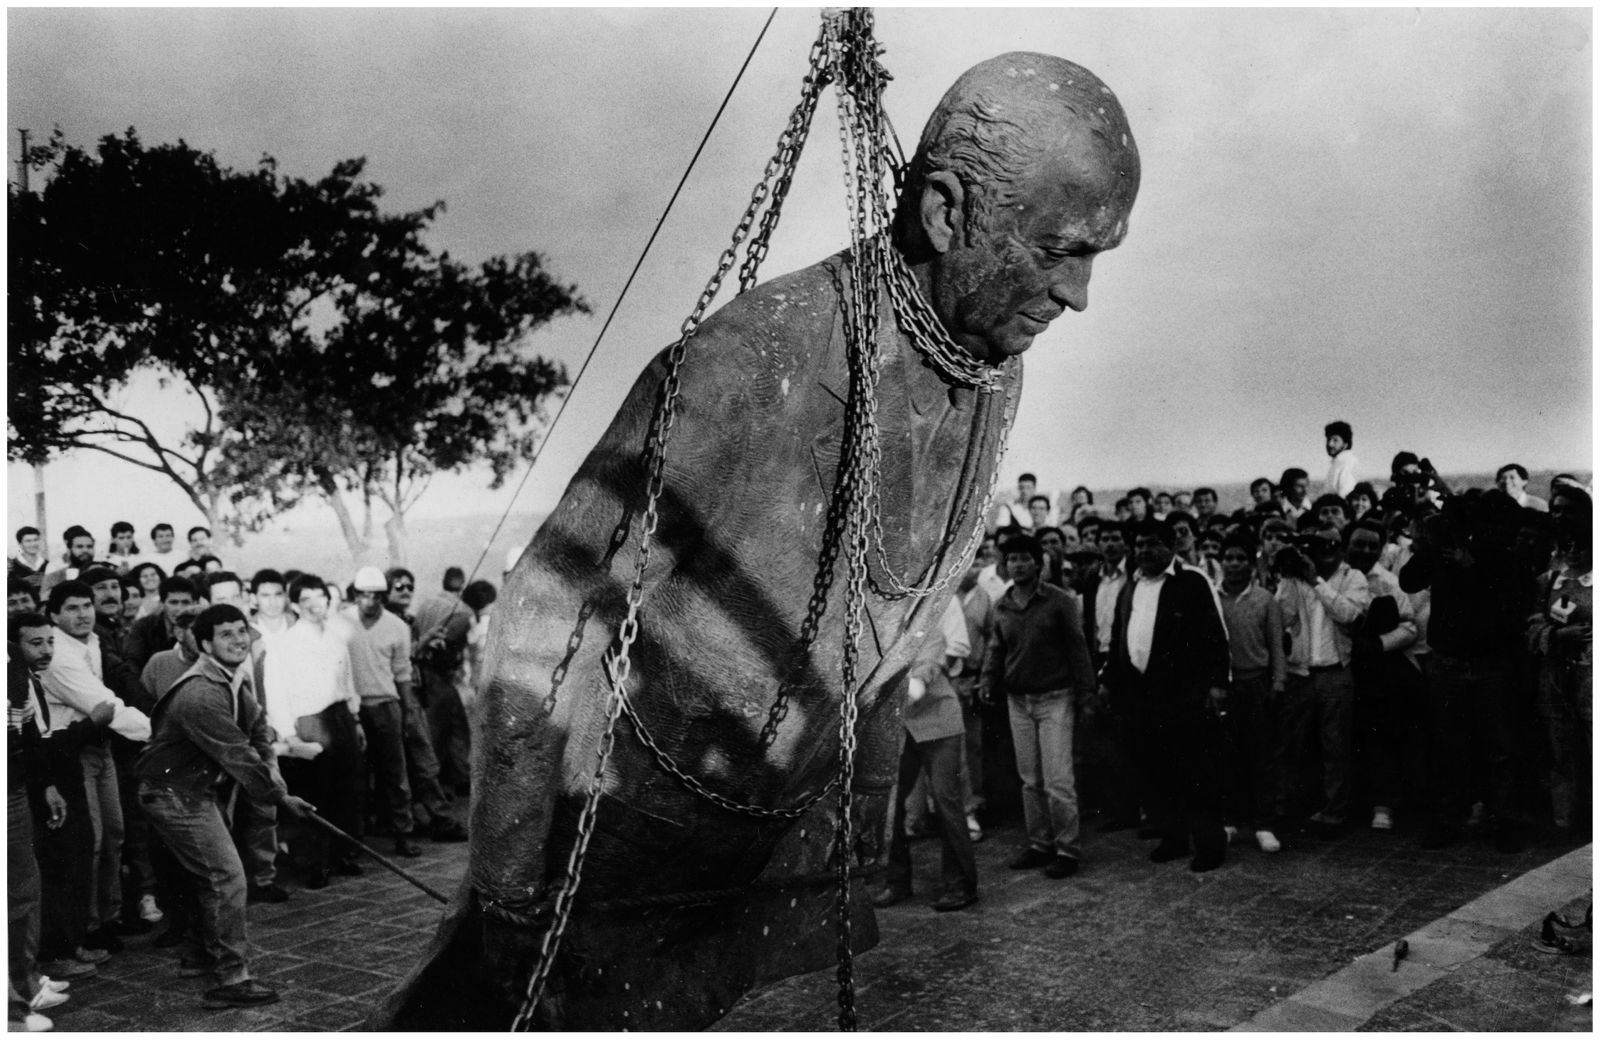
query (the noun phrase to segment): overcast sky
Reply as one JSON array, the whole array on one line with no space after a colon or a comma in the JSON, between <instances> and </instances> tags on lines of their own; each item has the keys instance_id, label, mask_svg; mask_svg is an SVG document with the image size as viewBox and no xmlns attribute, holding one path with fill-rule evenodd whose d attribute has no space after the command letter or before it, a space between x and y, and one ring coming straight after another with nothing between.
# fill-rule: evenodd
<instances>
[{"instance_id":1,"label":"overcast sky","mask_svg":"<svg viewBox=\"0 0 1600 1040\"><path fill-rule=\"evenodd\" d=\"M891 118L908 150L940 94L968 66L1008 49L1048 50L1090 67L1121 97L1143 158L1143 182L1125 244L1096 262L1088 312L1063 316L1028 352L1025 390L1004 475L1034 469L1047 487L1181 485L1275 475L1291 464L1322 474L1321 425L1337 417L1353 423L1364 475L1382 477L1395 450L1418 450L1447 472L1491 469L1504 461L1588 471L1592 461L1591 12L1564 10L879 10ZM542 349L575 362L583 356L762 22L767 10L11 10L7 11L10 154L18 126L43 136L56 124L78 145L133 125L148 144L182 139L241 169L270 152L285 172L314 179L342 158L361 154L397 209L447 201L431 241L470 262L535 248L595 306L595 317L560 322L537 339ZM548 509L648 358L671 340L714 265L796 99L819 10L782 9L516 509ZM764 273L770 277L822 257L847 243L832 93L827 94ZM72 458L50 468L51 527L81 520L99 533L125 514L139 526L193 515L179 494L121 464ZM500 510L510 498L476 479L438 482L418 513ZM12 526L32 517L27 471L10 468ZM174 422L182 406L141 385L129 403Z\"/></svg>"}]
</instances>

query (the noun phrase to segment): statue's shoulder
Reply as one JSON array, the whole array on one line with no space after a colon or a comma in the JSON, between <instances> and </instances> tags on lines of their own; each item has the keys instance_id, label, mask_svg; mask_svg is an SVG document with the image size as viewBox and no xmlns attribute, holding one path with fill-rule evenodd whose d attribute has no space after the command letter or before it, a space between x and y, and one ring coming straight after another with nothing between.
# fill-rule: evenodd
<instances>
[{"instance_id":1,"label":"statue's shoulder","mask_svg":"<svg viewBox=\"0 0 1600 1040\"><path fill-rule=\"evenodd\" d=\"M720 337L730 337L762 349L789 345L811 345L819 338L825 339L831 335L839 314L842 256L836 255L760 284L741 294L705 321L704 332Z\"/></svg>"}]
</instances>

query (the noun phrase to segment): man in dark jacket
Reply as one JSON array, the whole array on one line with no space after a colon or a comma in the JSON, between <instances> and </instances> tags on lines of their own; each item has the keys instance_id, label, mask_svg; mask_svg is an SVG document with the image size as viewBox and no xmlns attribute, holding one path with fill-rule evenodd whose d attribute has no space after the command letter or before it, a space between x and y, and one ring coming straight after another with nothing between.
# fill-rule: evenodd
<instances>
[{"instance_id":1,"label":"man in dark jacket","mask_svg":"<svg viewBox=\"0 0 1600 1040\"><path fill-rule=\"evenodd\" d=\"M1192 871L1206 871L1222 864L1227 844L1221 816L1221 735L1218 720L1223 713L1229 679L1229 647L1220 612L1205 575L1175 563L1175 534L1169 522L1148 520L1133 528L1137 573L1119 595L1105 679L1118 712L1130 718L1143 773L1144 802L1162 841L1150 856L1157 863L1179 858L1193 849Z\"/></svg>"},{"instance_id":2,"label":"man in dark jacket","mask_svg":"<svg viewBox=\"0 0 1600 1040\"><path fill-rule=\"evenodd\" d=\"M247 881L224 814L235 783L250 796L296 816L314 807L289 793L272 768L271 733L252 687L252 669L244 666L250 659L250 631L247 619L236 606L219 605L206 608L194 622L193 633L202 654L193 666L156 704L150 741L135 767L140 783L140 801L154 830L198 883L205 958L220 985L205 992L206 1007L253 1006L277 1001L278 992L251 979L246 961L248 945L245 927Z\"/></svg>"},{"instance_id":3,"label":"man in dark jacket","mask_svg":"<svg viewBox=\"0 0 1600 1040\"><path fill-rule=\"evenodd\" d=\"M1010 537L1001 545L1013 584L996 604L993 630L980 680L980 697L987 702L1003 692L1007 697L1029 843L1009 865L1013 869L1044 867L1046 876L1059 879L1074 875L1080 866L1079 820L1072 750L1076 698L1088 696L1095 687L1081 618L1073 595L1041 581L1043 551L1036 540L1026 535Z\"/></svg>"}]
</instances>

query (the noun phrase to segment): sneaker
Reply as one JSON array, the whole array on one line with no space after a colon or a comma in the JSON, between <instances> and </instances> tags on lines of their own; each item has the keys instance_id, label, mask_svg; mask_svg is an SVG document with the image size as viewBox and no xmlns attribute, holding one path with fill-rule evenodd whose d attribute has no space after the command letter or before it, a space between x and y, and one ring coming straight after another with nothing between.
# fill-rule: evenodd
<instances>
[{"instance_id":1,"label":"sneaker","mask_svg":"<svg viewBox=\"0 0 1600 1040\"><path fill-rule=\"evenodd\" d=\"M248 903L282 903L288 901L290 897L287 891L273 881L262 885L251 884L248 889Z\"/></svg>"},{"instance_id":2,"label":"sneaker","mask_svg":"<svg viewBox=\"0 0 1600 1040\"><path fill-rule=\"evenodd\" d=\"M1272 831L1263 829L1255 831L1255 838L1260 849L1264 853L1272 854L1281 851L1281 843Z\"/></svg>"},{"instance_id":3,"label":"sneaker","mask_svg":"<svg viewBox=\"0 0 1600 1040\"><path fill-rule=\"evenodd\" d=\"M1079 862L1077 858L1061 854L1057 854L1050 866L1046 867L1042 874L1046 877L1053 879L1063 879L1075 875L1079 869Z\"/></svg>"},{"instance_id":4,"label":"sneaker","mask_svg":"<svg viewBox=\"0 0 1600 1040\"><path fill-rule=\"evenodd\" d=\"M145 894L140 897L139 904L139 918L152 924L161 922L165 916L158 904L156 898L153 894Z\"/></svg>"},{"instance_id":5,"label":"sneaker","mask_svg":"<svg viewBox=\"0 0 1600 1040\"><path fill-rule=\"evenodd\" d=\"M72 958L85 964L98 965L110 959L111 954L104 949L98 948L87 948L80 946L74 950Z\"/></svg>"},{"instance_id":6,"label":"sneaker","mask_svg":"<svg viewBox=\"0 0 1600 1040\"><path fill-rule=\"evenodd\" d=\"M1029 846L1021 854L1008 863L1008 868L1014 870L1028 870L1051 865L1055 858L1051 851L1034 848Z\"/></svg>"},{"instance_id":7,"label":"sneaker","mask_svg":"<svg viewBox=\"0 0 1600 1040\"><path fill-rule=\"evenodd\" d=\"M40 980L40 988L49 990L53 992L65 992L71 985L70 981L53 979L47 975L41 975Z\"/></svg>"},{"instance_id":8,"label":"sneaker","mask_svg":"<svg viewBox=\"0 0 1600 1040\"><path fill-rule=\"evenodd\" d=\"M1487 816L1485 804L1480 801L1473 804L1468 818L1465 825L1468 828L1479 828L1486 822Z\"/></svg>"},{"instance_id":9,"label":"sneaker","mask_svg":"<svg viewBox=\"0 0 1600 1040\"><path fill-rule=\"evenodd\" d=\"M1391 810L1384 806L1375 806L1373 812L1371 823L1371 829L1385 831L1392 830L1394 825Z\"/></svg>"},{"instance_id":10,"label":"sneaker","mask_svg":"<svg viewBox=\"0 0 1600 1040\"><path fill-rule=\"evenodd\" d=\"M327 888L330 880L330 871L325 867L313 867L308 872L305 883L307 889L315 890Z\"/></svg>"},{"instance_id":11,"label":"sneaker","mask_svg":"<svg viewBox=\"0 0 1600 1040\"><path fill-rule=\"evenodd\" d=\"M1240 830L1235 826L1231 825L1224 825L1225 840L1225 844L1232 845L1236 840Z\"/></svg>"},{"instance_id":12,"label":"sneaker","mask_svg":"<svg viewBox=\"0 0 1600 1040\"><path fill-rule=\"evenodd\" d=\"M8 1031L41 1032L54 1030L53 1021L41 1014L30 1012L20 1021L13 1020L8 1023Z\"/></svg>"},{"instance_id":13,"label":"sneaker","mask_svg":"<svg viewBox=\"0 0 1600 1040\"><path fill-rule=\"evenodd\" d=\"M43 1011L66 1003L70 998L67 994L50 990L42 987L37 994L30 1000L28 1006L31 1011Z\"/></svg>"},{"instance_id":14,"label":"sneaker","mask_svg":"<svg viewBox=\"0 0 1600 1040\"><path fill-rule=\"evenodd\" d=\"M970 840L975 843L983 840L984 835L983 831L974 814L969 813L966 817L966 823L968 830Z\"/></svg>"},{"instance_id":15,"label":"sneaker","mask_svg":"<svg viewBox=\"0 0 1600 1040\"><path fill-rule=\"evenodd\" d=\"M222 986L206 991L204 995L204 1007L211 1008L242 1007L257 1006L277 1002L280 998L277 991L254 980L246 980L242 982Z\"/></svg>"}]
</instances>

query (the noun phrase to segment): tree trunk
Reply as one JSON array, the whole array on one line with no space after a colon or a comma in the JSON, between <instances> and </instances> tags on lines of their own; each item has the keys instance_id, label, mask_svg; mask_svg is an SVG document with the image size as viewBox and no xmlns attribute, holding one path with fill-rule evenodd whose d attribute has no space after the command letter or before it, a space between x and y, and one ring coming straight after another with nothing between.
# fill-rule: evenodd
<instances>
[{"instance_id":1,"label":"tree trunk","mask_svg":"<svg viewBox=\"0 0 1600 1040\"><path fill-rule=\"evenodd\" d=\"M388 567L408 566L408 536L404 521L404 512L394 511L384 525L388 544Z\"/></svg>"},{"instance_id":2,"label":"tree trunk","mask_svg":"<svg viewBox=\"0 0 1600 1040\"><path fill-rule=\"evenodd\" d=\"M352 560L357 565L363 563L368 547L368 543L356 526L347 504L331 474L323 472L317 474L319 490L332 508L335 514Z\"/></svg>"}]
</instances>

